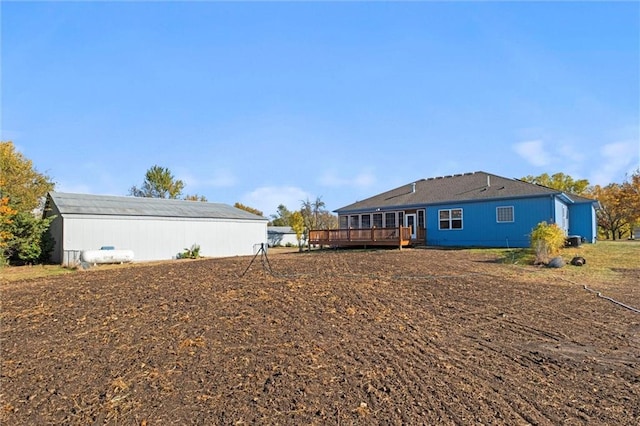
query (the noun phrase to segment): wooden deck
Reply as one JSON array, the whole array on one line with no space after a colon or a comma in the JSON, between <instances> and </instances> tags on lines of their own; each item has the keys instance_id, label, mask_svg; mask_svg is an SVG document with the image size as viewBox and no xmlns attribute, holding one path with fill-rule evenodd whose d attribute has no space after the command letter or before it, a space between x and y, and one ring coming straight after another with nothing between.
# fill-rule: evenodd
<instances>
[{"instance_id":1,"label":"wooden deck","mask_svg":"<svg viewBox=\"0 0 640 426\"><path fill-rule=\"evenodd\" d=\"M340 229L318 230L310 230L308 241L309 245L315 245L337 247L362 246L396 246L400 248L411 244L411 227L398 227L396 228L378 228L356 229Z\"/></svg>"}]
</instances>

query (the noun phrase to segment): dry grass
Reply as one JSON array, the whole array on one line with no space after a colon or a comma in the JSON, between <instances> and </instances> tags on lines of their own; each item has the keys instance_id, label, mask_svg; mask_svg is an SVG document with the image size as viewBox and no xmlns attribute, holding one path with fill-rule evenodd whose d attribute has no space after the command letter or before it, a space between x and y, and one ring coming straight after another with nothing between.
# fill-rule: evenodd
<instances>
[{"instance_id":1,"label":"dry grass","mask_svg":"<svg viewBox=\"0 0 640 426\"><path fill-rule=\"evenodd\" d=\"M640 269L640 240L623 240L619 241L601 241L595 244L584 244L578 247L563 248L560 254L567 263L575 256L581 256L587 259L587 267L582 269L574 267L562 269L568 271L567 275L578 278L585 276L592 278L605 279L609 278L615 269ZM79 273L76 269L65 268L58 265L36 265L32 266L8 266L0 269L0 285L7 282L73 273ZM533 265L535 257L531 249L468 249L473 252L494 255L507 263L522 265ZM100 270L122 268L127 268L145 265L173 262L201 261L206 259L204 258L193 260L172 260L152 262L141 262L125 264L101 265L94 268ZM275 247L269 249L269 256L299 252L297 247Z\"/></svg>"}]
</instances>

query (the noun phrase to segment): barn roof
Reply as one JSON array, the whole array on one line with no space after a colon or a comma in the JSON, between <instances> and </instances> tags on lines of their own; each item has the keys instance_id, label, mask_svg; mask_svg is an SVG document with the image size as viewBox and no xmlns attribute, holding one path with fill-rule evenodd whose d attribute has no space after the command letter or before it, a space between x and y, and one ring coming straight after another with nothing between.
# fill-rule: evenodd
<instances>
[{"instance_id":1,"label":"barn roof","mask_svg":"<svg viewBox=\"0 0 640 426\"><path fill-rule=\"evenodd\" d=\"M61 214L121 216L144 216L167 217L194 218L239 219L248 220L268 220L262 217L226 204L170 199L135 197L96 195L54 192L49 192L47 203L53 202Z\"/></svg>"},{"instance_id":2,"label":"barn roof","mask_svg":"<svg viewBox=\"0 0 640 426\"><path fill-rule=\"evenodd\" d=\"M379 208L390 208L456 202L490 200L505 198L514 198L540 196L557 194L565 197L568 202L595 202L592 200L570 194L564 194L560 191L539 185L526 182L516 179L511 179L484 172L474 172L419 180L335 210L337 212L364 211Z\"/></svg>"},{"instance_id":3,"label":"barn roof","mask_svg":"<svg viewBox=\"0 0 640 426\"><path fill-rule=\"evenodd\" d=\"M291 234L295 234L295 231L289 226L268 226L267 229L268 233Z\"/></svg>"}]
</instances>

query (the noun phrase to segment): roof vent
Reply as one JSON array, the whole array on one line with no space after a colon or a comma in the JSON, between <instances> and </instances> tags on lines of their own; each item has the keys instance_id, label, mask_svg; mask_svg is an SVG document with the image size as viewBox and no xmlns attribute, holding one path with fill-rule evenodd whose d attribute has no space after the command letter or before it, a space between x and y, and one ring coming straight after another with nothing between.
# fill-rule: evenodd
<instances>
[{"instance_id":1,"label":"roof vent","mask_svg":"<svg viewBox=\"0 0 640 426\"><path fill-rule=\"evenodd\" d=\"M490 175L487 175L487 185L485 186L489 187L491 186Z\"/></svg>"},{"instance_id":2,"label":"roof vent","mask_svg":"<svg viewBox=\"0 0 640 426\"><path fill-rule=\"evenodd\" d=\"M416 183L414 183L416 182L412 183L412 191L410 192L415 193L416 187Z\"/></svg>"}]
</instances>

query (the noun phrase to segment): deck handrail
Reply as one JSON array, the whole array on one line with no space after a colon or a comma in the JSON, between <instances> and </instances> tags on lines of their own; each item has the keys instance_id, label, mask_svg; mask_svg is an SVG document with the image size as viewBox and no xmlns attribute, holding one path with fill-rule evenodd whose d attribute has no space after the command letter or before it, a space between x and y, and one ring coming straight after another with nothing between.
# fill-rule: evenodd
<instances>
[{"instance_id":1,"label":"deck handrail","mask_svg":"<svg viewBox=\"0 0 640 426\"><path fill-rule=\"evenodd\" d=\"M313 245L327 245L331 246L352 245L398 245L399 247L410 244L411 240L411 227L404 227L382 228L373 227L371 228L345 228L337 229L309 230L308 244Z\"/></svg>"}]
</instances>

